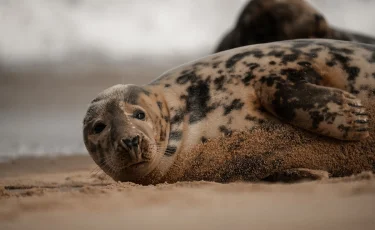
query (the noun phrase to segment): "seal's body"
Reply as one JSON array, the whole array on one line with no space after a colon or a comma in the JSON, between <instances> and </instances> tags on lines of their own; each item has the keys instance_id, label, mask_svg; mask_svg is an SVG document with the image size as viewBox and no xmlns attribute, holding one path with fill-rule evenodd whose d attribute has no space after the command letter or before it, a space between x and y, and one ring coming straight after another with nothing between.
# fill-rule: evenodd
<instances>
[{"instance_id":1,"label":"seal's body","mask_svg":"<svg viewBox=\"0 0 375 230\"><path fill-rule=\"evenodd\" d=\"M165 174L174 163L176 156L207 140L231 134L234 131L246 131L270 122L279 120L316 133L343 140L359 140L368 137L368 117L360 99L373 98L375 90L375 47L369 45L329 40L295 40L247 46L215 54L181 66L167 72L151 83L142 87L133 85L117 85L106 90L93 100L84 119L84 138L87 149L98 165L115 180L139 182L156 170L161 175Z\"/></svg>"},{"instance_id":2,"label":"seal's body","mask_svg":"<svg viewBox=\"0 0 375 230\"><path fill-rule=\"evenodd\" d=\"M305 0L250 0L244 7L238 18L234 28L223 37L215 51L218 52L239 47L248 45L294 39L313 38L322 38L339 40L352 41L371 44L375 44L375 38L368 36L336 28L330 25L322 14Z\"/></svg>"}]
</instances>

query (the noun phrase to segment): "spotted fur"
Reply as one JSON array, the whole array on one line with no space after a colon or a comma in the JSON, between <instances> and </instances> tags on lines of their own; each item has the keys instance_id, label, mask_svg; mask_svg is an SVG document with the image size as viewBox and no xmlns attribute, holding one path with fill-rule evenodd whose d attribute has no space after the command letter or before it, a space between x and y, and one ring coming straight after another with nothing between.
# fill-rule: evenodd
<instances>
[{"instance_id":1,"label":"spotted fur","mask_svg":"<svg viewBox=\"0 0 375 230\"><path fill-rule=\"evenodd\" d=\"M178 154L187 151L198 144L217 137L231 135L234 131L249 130L275 120L280 120L309 131L343 140L359 140L368 137L368 117L359 99L373 99L375 95L375 46L334 40L295 40L247 46L215 54L181 66L167 72L149 84L142 87L130 85L119 85L106 90L95 99L88 110L84 123L84 137L87 148L99 166L103 159L112 159L110 164L117 165L115 169L106 169L107 174L118 180L135 181L153 170L162 174L166 172ZM128 172L124 167L131 161L126 151L116 149L114 143L118 138L136 131L151 146L157 144L158 148L143 148L149 152L141 152L142 157L153 159L145 172L138 168ZM108 133L92 135L92 126L99 118L109 124ZM148 116L147 121L137 121L128 116L136 108L146 111ZM132 126L137 128L129 130Z\"/></svg>"}]
</instances>

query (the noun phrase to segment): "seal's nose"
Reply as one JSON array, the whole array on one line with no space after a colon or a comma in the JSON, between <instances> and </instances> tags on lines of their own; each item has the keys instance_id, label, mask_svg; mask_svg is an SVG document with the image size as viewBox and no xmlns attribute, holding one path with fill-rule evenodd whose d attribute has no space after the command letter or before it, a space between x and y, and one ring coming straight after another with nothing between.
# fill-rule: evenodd
<instances>
[{"instance_id":1,"label":"seal's nose","mask_svg":"<svg viewBox=\"0 0 375 230\"><path fill-rule=\"evenodd\" d=\"M135 137L131 139L132 138L124 138L121 140L124 145L130 149L135 148L137 148L139 144L139 137L138 135L136 136Z\"/></svg>"}]
</instances>

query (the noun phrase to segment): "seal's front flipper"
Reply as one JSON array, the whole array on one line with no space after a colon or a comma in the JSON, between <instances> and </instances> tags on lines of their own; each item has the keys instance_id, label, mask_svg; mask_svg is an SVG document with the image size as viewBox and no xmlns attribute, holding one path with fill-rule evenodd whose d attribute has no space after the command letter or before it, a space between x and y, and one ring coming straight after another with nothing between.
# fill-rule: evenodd
<instances>
[{"instance_id":1,"label":"seal's front flipper","mask_svg":"<svg viewBox=\"0 0 375 230\"><path fill-rule=\"evenodd\" d=\"M343 140L358 140L363 139L369 136L368 127L368 117L364 108L359 100L354 95L339 89L321 86L309 83L305 81L291 82L277 77L272 78L267 78L260 82L256 87L256 91L262 106L267 110L279 118L293 125L321 134Z\"/></svg>"},{"instance_id":2,"label":"seal's front flipper","mask_svg":"<svg viewBox=\"0 0 375 230\"><path fill-rule=\"evenodd\" d=\"M315 170L303 168L291 168L293 169L288 169L283 171L272 174L262 180L262 181L273 182L281 182L290 183L302 181L307 180L317 180L328 179L330 174L326 171L322 170Z\"/></svg>"}]
</instances>

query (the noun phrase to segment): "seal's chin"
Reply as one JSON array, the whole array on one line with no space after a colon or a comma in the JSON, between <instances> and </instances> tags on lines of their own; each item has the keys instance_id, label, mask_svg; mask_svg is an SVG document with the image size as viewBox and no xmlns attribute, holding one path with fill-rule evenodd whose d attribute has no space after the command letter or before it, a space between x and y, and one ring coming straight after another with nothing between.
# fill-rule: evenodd
<instances>
[{"instance_id":1,"label":"seal's chin","mask_svg":"<svg viewBox=\"0 0 375 230\"><path fill-rule=\"evenodd\" d=\"M129 165L128 168L135 168L136 169L140 167L145 167L143 166L147 165L148 162L146 161L140 161L142 162L134 163Z\"/></svg>"}]
</instances>

